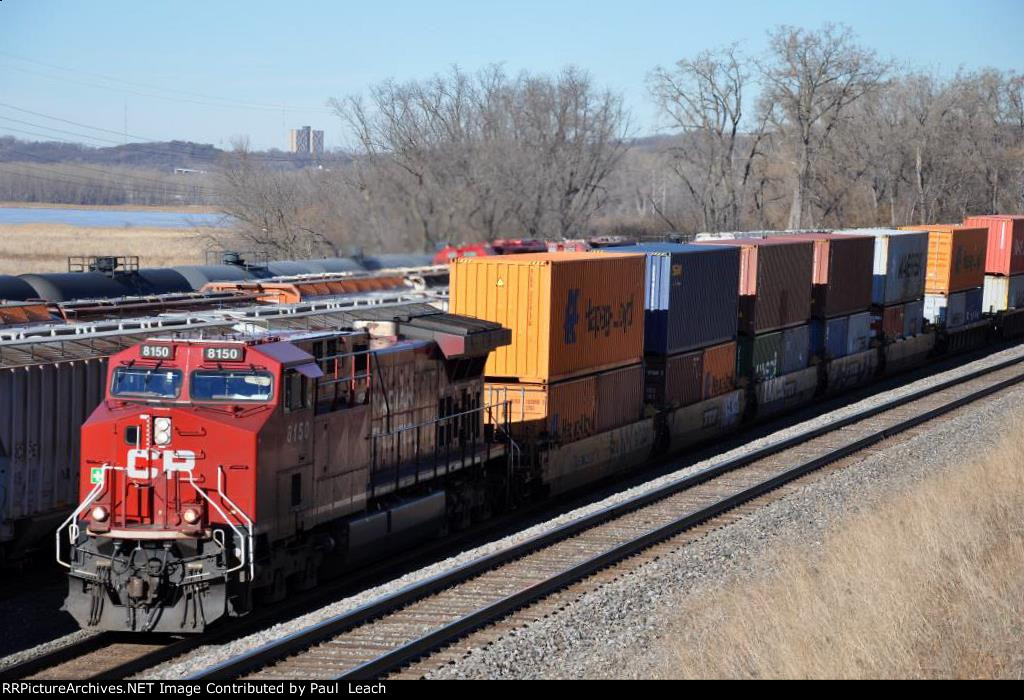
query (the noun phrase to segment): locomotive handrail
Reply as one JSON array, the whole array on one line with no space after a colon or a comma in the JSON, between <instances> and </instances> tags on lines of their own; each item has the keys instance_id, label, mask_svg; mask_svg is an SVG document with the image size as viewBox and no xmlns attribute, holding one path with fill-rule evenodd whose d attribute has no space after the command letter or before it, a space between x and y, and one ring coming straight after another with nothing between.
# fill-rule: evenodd
<instances>
[{"instance_id":1,"label":"locomotive handrail","mask_svg":"<svg viewBox=\"0 0 1024 700\"><path fill-rule=\"evenodd\" d=\"M64 562L61 557L60 546L60 540L61 534L65 528L71 525L69 533L69 544L73 545L79 531L76 522L78 517L101 493L105 485L107 471L118 468L105 463L100 468L100 480L79 505L58 527L55 534L56 540L56 559L57 563L69 569L73 568L70 562Z\"/></svg>"},{"instance_id":2,"label":"locomotive handrail","mask_svg":"<svg viewBox=\"0 0 1024 700\"><path fill-rule=\"evenodd\" d=\"M416 424L412 424L393 429L387 432L379 433L373 433L369 436L371 439L381 437L389 437L413 429L435 425L440 422L447 421L474 413L482 413L489 409L500 405L500 402L497 403L484 405L461 412L439 417L431 420L427 420Z\"/></svg>"},{"instance_id":3,"label":"locomotive handrail","mask_svg":"<svg viewBox=\"0 0 1024 700\"><path fill-rule=\"evenodd\" d=\"M243 556L239 557L239 564L225 571L225 576L248 566L251 581L254 576L254 538L252 521L223 491L223 467L219 466L217 472L217 488L218 496L228 505L231 510L240 520L244 520L244 526L248 532L243 533L222 508L200 487L196 483L192 471L187 472L190 484L193 488L213 509L217 511L243 544L242 548Z\"/></svg>"}]
</instances>

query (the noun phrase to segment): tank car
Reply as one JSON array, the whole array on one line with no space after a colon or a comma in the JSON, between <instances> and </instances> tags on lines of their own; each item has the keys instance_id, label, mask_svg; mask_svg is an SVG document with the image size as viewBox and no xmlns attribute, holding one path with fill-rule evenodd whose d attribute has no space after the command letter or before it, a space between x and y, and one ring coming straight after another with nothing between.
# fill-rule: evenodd
<instances>
[{"instance_id":1,"label":"tank car","mask_svg":"<svg viewBox=\"0 0 1024 700\"><path fill-rule=\"evenodd\" d=\"M58 559L70 569L66 608L85 629L198 633L222 617L246 614L257 597L267 601L283 599L288 589L313 586L323 558L350 563L369 553L433 533L480 504L493 465L502 463L506 448L486 436L482 397L484 361L493 347L509 343L508 331L498 326L427 309L395 317L379 310L341 330L212 339L151 339L110 358L105 399L82 427L80 505L57 531Z\"/></svg>"}]
</instances>

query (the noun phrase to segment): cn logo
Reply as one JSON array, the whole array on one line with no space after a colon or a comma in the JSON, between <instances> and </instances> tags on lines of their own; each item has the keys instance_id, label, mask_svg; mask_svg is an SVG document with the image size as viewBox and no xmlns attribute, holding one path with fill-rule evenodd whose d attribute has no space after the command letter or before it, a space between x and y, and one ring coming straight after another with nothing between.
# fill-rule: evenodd
<instances>
[{"instance_id":1,"label":"cn logo","mask_svg":"<svg viewBox=\"0 0 1024 700\"><path fill-rule=\"evenodd\" d=\"M168 450L164 451L140 449L132 449L128 451L126 473L129 478L138 479L151 479L157 476L157 467L151 466L156 461L162 459L163 472L168 475L174 472L191 472L195 466L195 453L189 450ZM137 466L141 459L144 466Z\"/></svg>"}]
</instances>

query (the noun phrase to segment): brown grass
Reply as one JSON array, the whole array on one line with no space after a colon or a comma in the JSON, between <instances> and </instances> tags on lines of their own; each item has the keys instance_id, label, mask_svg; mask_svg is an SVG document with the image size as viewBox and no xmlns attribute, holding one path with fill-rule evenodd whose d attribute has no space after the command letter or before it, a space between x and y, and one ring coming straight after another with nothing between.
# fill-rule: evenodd
<instances>
[{"instance_id":1,"label":"brown grass","mask_svg":"<svg viewBox=\"0 0 1024 700\"><path fill-rule=\"evenodd\" d=\"M160 228L93 228L51 224L22 224L18 225L0 225L0 274L17 274L29 272L53 272L67 270L67 256L138 255L142 267L159 267L171 265L200 263L204 261L204 251L211 243L210 235L224 235L223 231L200 232Z\"/></svg>"},{"instance_id":2,"label":"brown grass","mask_svg":"<svg viewBox=\"0 0 1024 700\"><path fill-rule=\"evenodd\" d=\"M766 578L735 583L716 593L696 598L668 612L669 630L656 654L658 675L669 677L812 678L983 678L1024 676L1024 451L1019 440L1024 421L1016 421L1005 434L1012 436L992 452L967 456L970 461L959 468L887 497L884 501L845 521L827 536L820 551L814 555L795 545L783 549Z\"/></svg>"}]
</instances>

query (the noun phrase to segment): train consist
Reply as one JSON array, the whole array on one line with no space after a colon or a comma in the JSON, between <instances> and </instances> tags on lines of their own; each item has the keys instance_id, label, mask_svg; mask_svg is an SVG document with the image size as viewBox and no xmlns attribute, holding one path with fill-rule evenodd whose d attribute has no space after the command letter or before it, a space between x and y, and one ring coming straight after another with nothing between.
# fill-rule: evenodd
<instances>
[{"instance_id":1,"label":"train consist","mask_svg":"<svg viewBox=\"0 0 1024 700\"><path fill-rule=\"evenodd\" d=\"M140 268L137 256L106 256L69 259L67 272L13 275L0 275L0 299L8 301L25 301L39 299L53 303L84 299L107 299L197 292L210 283L230 281L239 282L287 276L377 272L384 270L432 266L432 256L412 254L386 254L348 258L331 258L250 263L239 253L225 253L220 264L186 265L167 268Z\"/></svg>"},{"instance_id":2,"label":"train consist","mask_svg":"<svg viewBox=\"0 0 1024 700\"><path fill-rule=\"evenodd\" d=\"M310 332L258 331L242 325L147 339L111 357L102 380L106 396L82 429L79 505L57 532L58 555L71 572L67 608L86 629L199 633L215 621L313 585L324 567L347 567L528 501L557 494L736 430L746 422L760 420L949 354L1024 334L1024 309L994 310L964 324L953 322L954 295L986 288L986 272L1012 286L1013 266L994 271L970 226L941 230L879 230L738 237L689 245L655 245L605 252L472 256L454 260L447 312L423 304L348 308ZM1016 232L1004 244L1011 253L1024 243Z\"/></svg>"}]
</instances>

